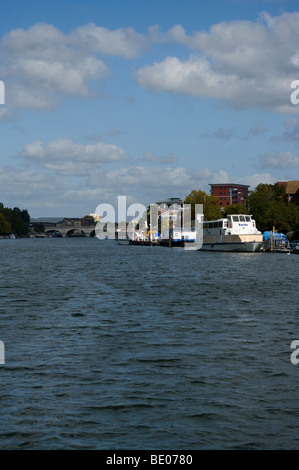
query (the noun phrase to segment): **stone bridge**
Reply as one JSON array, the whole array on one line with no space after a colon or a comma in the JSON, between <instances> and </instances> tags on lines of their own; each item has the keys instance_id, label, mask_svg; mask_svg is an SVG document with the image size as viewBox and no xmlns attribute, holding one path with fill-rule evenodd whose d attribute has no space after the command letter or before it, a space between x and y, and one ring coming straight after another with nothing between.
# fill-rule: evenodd
<instances>
[{"instance_id":1,"label":"stone bridge","mask_svg":"<svg viewBox=\"0 0 299 470\"><path fill-rule=\"evenodd\" d=\"M74 237L94 237L95 235L95 226L84 226L74 225L76 226L68 225L56 225L58 226L45 227L45 232L44 230L45 235L51 237L51 236Z\"/></svg>"}]
</instances>

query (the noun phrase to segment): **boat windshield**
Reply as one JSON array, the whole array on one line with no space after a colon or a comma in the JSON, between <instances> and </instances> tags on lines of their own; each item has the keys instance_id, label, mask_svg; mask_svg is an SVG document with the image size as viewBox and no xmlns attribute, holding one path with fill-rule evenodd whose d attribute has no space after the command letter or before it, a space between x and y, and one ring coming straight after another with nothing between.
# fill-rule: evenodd
<instances>
[{"instance_id":1,"label":"boat windshield","mask_svg":"<svg viewBox=\"0 0 299 470\"><path fill-rule=\"evenodd\" d=\"M233 215L232 217L231 215L233 222L246 222L244 221L249 222L251 221L251 216L249 215Z\"/></svg>"}]
</instances>

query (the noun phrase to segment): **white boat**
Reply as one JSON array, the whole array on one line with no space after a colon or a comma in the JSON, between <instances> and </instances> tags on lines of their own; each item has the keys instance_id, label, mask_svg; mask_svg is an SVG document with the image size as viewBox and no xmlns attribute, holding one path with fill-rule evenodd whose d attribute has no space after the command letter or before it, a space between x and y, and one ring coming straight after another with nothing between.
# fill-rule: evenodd
<instances>
[{"instance_id":1,"label":"white boat","mask_svg":"<svg viewBox=\"0 0 299 470\"><path fill-rule=\"evenodd\" d=\"M195 244L196 240L196 233L194 227L193 229L179 228L175 228L171 230L171 240L169 240L169 236L166 230L163 231L160 238L159 243L161 245L170 246L168 245L182 247L186 246L190 244L190 246Z\"/></svg>"},{"instance_id":2,"label":"white boat","mask_svg":"<svg viewBox=\"0 0 299 470\"><path fill-rule=\"evenodd\" d=\"M234 214L222 219L211 221L203 221L203 241L202 250L217 251L240 252L253 252L260 251L263 245L263 236L261 232L257 230L255 221L251 215L241 214Z\"/></svg>"}]
</instances>

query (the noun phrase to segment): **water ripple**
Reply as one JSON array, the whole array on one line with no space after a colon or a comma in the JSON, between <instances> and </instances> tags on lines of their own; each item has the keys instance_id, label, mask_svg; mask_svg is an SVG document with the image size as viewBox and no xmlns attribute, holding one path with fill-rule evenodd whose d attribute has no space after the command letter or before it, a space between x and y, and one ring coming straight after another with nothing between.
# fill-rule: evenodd
<instances>
[{"instance_id":1,"label":"water ripple","mask_svg":"<svg viewBox=\"0 0 299 470\"><path fill-rule=\"evenodd\" d=\"M299 441L295 434L299 424L299 400L296 393L298 369L290 361L290 345L292 340L299 339L298 310L299 293L293 281L299 277L298 256L193 252L163 248L118 246L112 242L100 242L96 239L48 239L44 240L1 240L0 319L0 339L5 342L6 364L0 367L0 436L2 449L281 449L297 449Z\"/></svg>"}]
</instances>

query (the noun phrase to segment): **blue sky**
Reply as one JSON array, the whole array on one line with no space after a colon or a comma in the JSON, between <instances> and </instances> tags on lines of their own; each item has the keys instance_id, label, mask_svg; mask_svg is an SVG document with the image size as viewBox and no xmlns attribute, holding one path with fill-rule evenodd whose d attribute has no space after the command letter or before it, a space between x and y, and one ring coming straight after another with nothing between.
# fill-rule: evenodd
<instances>
[{"instance_id":1,"label":"blue sky","mask_svg":"<svg viewBox=\"0 0 299 470\"><path fill-rule=\"evenodd\" d=\"M5 83L5 105L0 105L0 201L8 207L27 208L32 217L49 216L80 217L95 210L98 204L109 203L116 206L118 196L126 195L128 203L150 204L167 197L184 197L194 189L210 190L209 183L244 183L253 189L260 183L299 179L299 106L291 103L291 82L299 79L299 2L288 0L184 0L68 0L64 1L0 0L0 79Z\"/></svg>"}]
</instances>

